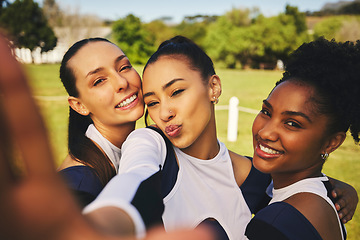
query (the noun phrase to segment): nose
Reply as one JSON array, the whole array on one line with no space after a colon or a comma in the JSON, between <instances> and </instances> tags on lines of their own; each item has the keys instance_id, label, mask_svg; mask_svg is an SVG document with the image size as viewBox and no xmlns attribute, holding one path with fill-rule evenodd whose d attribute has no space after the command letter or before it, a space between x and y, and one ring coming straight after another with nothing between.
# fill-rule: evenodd
<instances>
[{"instance_id":1,"label":"nose","mask_svg":"<svg viewBox=\"0 0 360 240\"><path fill-rule=\"evenodd\" d=\"M117 73L112 77L112 81L111 82L116 92L119 92L127 88L129 84L128 80L124 77L122 76L118 73Z\"/></svg>"},{"instance_id":2,"label":"nose","mask_svg":"<svg viewBox=\"0 0 360 240\"><path fill-rule=\"evenodd\" d=\"M163 103L162 103L160 107L160 119L165 122L167 122L174 118L175 116L175 112L169 104Z\"/></svg>"},{"instance_id":3,"label":"nose","mask_svg":"<svg viewBox=\"0 0 360 240\"><path fill-rule=\"evenodd\" d=\"M278 131L276 124L275 124L270 121L269 121L265 123L258 129L257 135L263 140L274 142L278 140L279 135L277 129Z\"/></svg>"}]
</instances>

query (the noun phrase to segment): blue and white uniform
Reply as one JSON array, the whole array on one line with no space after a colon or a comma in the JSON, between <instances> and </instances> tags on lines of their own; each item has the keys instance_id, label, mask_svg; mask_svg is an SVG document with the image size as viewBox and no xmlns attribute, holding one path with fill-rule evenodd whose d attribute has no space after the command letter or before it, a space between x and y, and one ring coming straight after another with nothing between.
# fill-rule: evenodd
<instances>
[{"instance_id":1,"label":"blue and white uniform","mask_svg":"<svg viewBox=\"0 0 360 240\"><path fill-rule=\"evenodd\" d=\"M304 179L286 187L273 190L273 198L267 207L259 211L251 221L246 230L247 237L252 240L263 239L286 239L291 240L314 239L322 239L321 237L313 225L308 221L306 217L299 212L294 206L282 201L298 193L306 192L315 194L326 200L333 209L337 217L338 215L331 194L331 186L326 176ZM346 239L346 231L338 216L338 226L340 229L342 235L342 239Z\"/></svg>"},{"instance_id":2,"label":"blue and white uniform","mask_svg":"<svg viewBox=\"0 0 360 240\"><path fill-rule=\"evenodd\" d=\"M124 209L127 202L133 202L139 196L145 196L136 206L127 206L138 230L144 231L144 223L149 222L148 217L139 208L152 210L154 215L155 207L151 206L160 199L165 206L162 216L162 221L166 230L171 230L183 228L195 228L199 225L208 222L219 230L219 238L232 240L245 239L244 232L247 224L251 218L251 213L269 200L265 191L270 182L270 176L262 173L253 168L241 188L236 183L231 160L227 149L223 143L219 142L220 151L213 159L203 160L191 157L172 145L168 139L157 129L144 128L133 131L122 146L122 158L120 162L119 174L112 179L100 194L96 200L86 208L84 212L89 212L104 206L116 206ZM161 204L156 204L158 209L157 213L162 213ZM141 216L140 220L135 213L135 208ZM147 194L140 193L147 189ZM146 185L145 189L141 185Z\"/></svg>"},{"instance_id":3,"label":"blue and white uniform","mask_svg":"<svg viewBox=\"0 0 360 240\"><path fill-rule=\"evenodd\" d=\"M72 166L61 170L59 174L63 177L69 188L73 193L80 205L84 207L85 206L94 200L104 187L99 178L96 174L94 169L88 166L80 165L76 166ZM114 166L117 172L121 155L121 149L114 145L104 137L101 134L95 127L93 124L90 124L85 134L89 138L97 144L103 150Z\"/></svg>"}]
</instances>

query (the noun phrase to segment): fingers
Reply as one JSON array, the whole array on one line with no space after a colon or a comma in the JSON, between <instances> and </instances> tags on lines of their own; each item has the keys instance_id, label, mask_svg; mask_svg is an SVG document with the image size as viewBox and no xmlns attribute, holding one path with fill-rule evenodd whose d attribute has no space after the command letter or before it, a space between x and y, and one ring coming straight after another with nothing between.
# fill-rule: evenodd
<instances>
[{"instance_id":1,"label":"fingers","mask_svg":"<svg viewBox=\"0 0 360 240\"><path fill-rule=\"evenodd\" d=\"M24 73L20 65L13 56L7 42L4 38L0 37L0 89L5 117L8 124L11 135L21 151L29 175L39 175L37 174L46 175L55 170L52 160L52 156L43 121L36 105L33 99Z\"/></svg>"}]
</instances>

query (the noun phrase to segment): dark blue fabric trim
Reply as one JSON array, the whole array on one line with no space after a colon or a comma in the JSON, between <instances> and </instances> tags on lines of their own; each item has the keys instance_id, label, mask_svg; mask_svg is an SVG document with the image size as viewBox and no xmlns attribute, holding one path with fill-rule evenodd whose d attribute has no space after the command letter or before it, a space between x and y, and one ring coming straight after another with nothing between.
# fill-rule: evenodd
<instances>
[{"instance_id":1,"label":"dark blue fabric trim","mask_svg":"<svg viewBox=\"0 0 360 240\"><path fill-rule=\"evenodd\" d=\"M94 200L101 191L103 187L100 180L93 169L91 167L79 165L80 166L73 166L62 170L58 172L65 181L70 190L72 191L75 197L82 207L84 207L88 204Z\"/></svg>"},{"instance_id":2,"label":"dark blue fabric trim","mask_svg":"<svg viewBox=\"0 0 360 240\"><path fill-rule=\"evenodd\" d=\"M162 183L161 190L163 199L164 198L168 195L175 185L176 181L177 181L177 177L179 170L179 168L176 157L173 147L172 143L170 141L161 130L157 128L152 126L148 126L147 128L151 129L159 133L163 138L165 142L167 151L164 166L162 166Z\"/></svg>"},{"instance_id":3,"label":"dark blue fabric trim","mask_svg":"<svg viewBox=\"0 0 360 240\"><path fill-rule=\"evenodd\" d=\"M209 218L207 218L198 225L198 227L205 226L211 229L213 233L213 236L214 240L229 240L229 239L225 231L221 225L217 220Z\"/></svg>"},{"instance_id":4,"label":"dark blue fabric trim","mask_svg":"<svg viewBox=\"0 0 360 240\"><path fill-rule=\"evenodd\" d=\"M162 197L161 192L162 171L160 170L154 174L142 182L141 182L131 203L139 212L143 220L147 230L155 226L163 226L162 215L164 211L164 206Z\"/></svg>"},{"instance_id":5,"label":"dark blue fabric trim","mask_svg":"<svg viewBox=\"0 0 360 240\"><path fill-rule=\"evenodd\" d=\"M308 239L317 240L321 240L322 238L312 224L308 221L306 217L301 214L298 210L291 205L285 202L276 202L269 205L265 208L259 211L252 220L251 220L246 229L245 234L248 238L252 240L262 239L276 239L279 237L279 233L283 234L285 238L282 239L301 240ZM266 236L266 238L261 237Z\"/></svg>"},{"instance_id":6,"label":"dark blue fabric trim","mask_svg":"<svg viewBox=\"0 0 360 240\"><path fill-rule=\"evenodd\" d=\"M256 169L253 165L250 172L246 179L240 187L243 194L245 200L252 213L257 213L261 209L267 206L267 205L271 199L266 193L266 190L269 185L271 181L271 177L270 174L265 174ZM248 157L252 162L252 158Z\"/></svg>"}]
</instances>

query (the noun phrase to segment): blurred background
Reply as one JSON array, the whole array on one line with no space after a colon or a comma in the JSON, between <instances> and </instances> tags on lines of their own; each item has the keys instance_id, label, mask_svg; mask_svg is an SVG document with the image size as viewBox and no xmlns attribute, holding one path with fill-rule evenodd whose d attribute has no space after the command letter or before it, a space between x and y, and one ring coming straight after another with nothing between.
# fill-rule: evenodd
<instances>
[{"instance_id":1,"label":"blurred background","mask_svg":"<svg viewBox=\"0 0 360 240\"><path fill-rule=\"evenodd\" d=\"M18 59L22 62L29 76L33 94L45 119L57 164L61 164L67 153L67 135L68 113L67 95L59 78L59 64L66 50L75 42L81 39L91 37L104 37L116 43L125 52L140 74L144 64L161 42L176 35L187 36L201 46L214 61L216 71L222 80L223 92L216 110L218 138L232 150L240 154L252 156L252 146L251 125L264 100L282 74L283 61L287 59L288 54L304 43L322 36L339 41L355 41L360 39L360 0L352 1L322 0L281 0L263 1L227 0L217 1L199 0L195 1L185 0L180 1L170 0L134 0L130 1L114 0L102 1L82 0L0 0L0 28L11 36ZM360 194L360 149L349 136L339 150L332 154L324 167L325 174L351 184ZM236 141L228 141L227 136L228 108L229 101L235 95L239 100L239 115ZM346 224L349 240L360 239L360 212L358 208L352 221ZM144 127L143 118L136 127Z\"/></svg>"}]
</instances>

